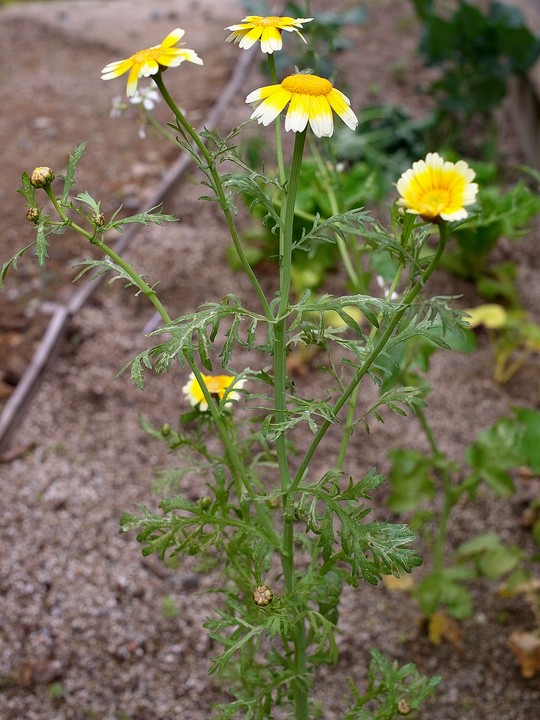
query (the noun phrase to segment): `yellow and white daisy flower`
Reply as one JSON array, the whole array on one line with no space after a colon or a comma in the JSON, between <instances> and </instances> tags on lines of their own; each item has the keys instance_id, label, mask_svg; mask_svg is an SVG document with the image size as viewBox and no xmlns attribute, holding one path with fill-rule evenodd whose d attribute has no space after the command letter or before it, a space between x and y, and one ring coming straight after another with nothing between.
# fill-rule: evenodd
<instances>
[{"instance_id":1,"label":"yellow and white daisy flower","mask_svg":"<svg viewBox=\"0 0 540 720\"><path fill-rule=\"evenodd\" d=\"M251 118L266 126L275 120L288 103L290 103L285 120L285 131L302 132L309 123L316 137L330 137L333 132L333 111L344 121L347 126L354 130L358 123L357 117L350 108L350 101L345 95L335 88L329 80L310 74L299 73L286 77L280 84L262 87L250 93L246 98L246 102L256 106Z\"/></svg>"},{"instance_id":2,"label":"yellow and white daisy flower","mask_svg":"<svg viewBox=\"0 0 540 720\"><path fill-rule=\"evenodd\" d=\"M129 71L127 86L127 97L134 97L137 89L138 79L142 77L148 77L157 73L161 67L176 67L185 61L197 64L204 64L195 51L185 48L175 47L185 33L184 29L176 28L158 45L146 49L140 50L128 58L110 63L102 70L102 79L107 80L115 78Z\"/></svg>"},{"instance_id":3,"label":"yellow and white daisy flower","mask_svg":"<svg viewBox=\"0 0 540 720\"><path fill-rule=\"evenodd\" d=\"M415 162L412 167L403 173L396 185L398 191L401 197L398 201L398 205L405 208L407 212L420 215L425 221L436 222L440 219L448 221L465 220L468 216L467 206L474 204L478 190L478 185L474 183L475 173L464 160L453 163L445 160L437 153L428 153L425 159Z\"/></svg>"},{"instance_id":4,"label":"yellow and white daisy flower","mask_svg":"<svg viewBox=\"0 0 540 720\"><path fill-rule=\"evenodd\" d=\"M238 43L240 48L249 49L260 39L261 49L264 53L271 54L282 49L282 31L295 32L305 42L304 38L298 29L303 27L303 23L309 22L314 18L298 18L271 16L257 16L252 15L245 17L240 23L224 28L232 31L225 41Z\"/></svg>"},{"instance_id":5,"label":"yellow and white daisy flower","mask_svg":"<svg viewBox=\"0 0 540 720\"><path fill-rule=\"evenodd\" d=\"M220 402L221 402L226 395L226 405L233 401L240 400L240 394L230 387L242 389L245 383L245 379L236 379L236 376L226 375L205 375L200 373L208 392ZM204 412L208 410L208 406L202 388L192 372L188 381L184 386L182 390L192 407L199 407L200 411Z\"/></svg>"}]
</instances>

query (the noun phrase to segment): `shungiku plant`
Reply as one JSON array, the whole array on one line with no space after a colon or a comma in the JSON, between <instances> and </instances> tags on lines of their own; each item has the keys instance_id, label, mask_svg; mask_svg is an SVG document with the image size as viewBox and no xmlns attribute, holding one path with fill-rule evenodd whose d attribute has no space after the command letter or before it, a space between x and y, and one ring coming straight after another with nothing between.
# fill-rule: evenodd
<instances>
[{"instance_id":1,"label":"shungiku plant","mask_svg":"<svg viewBox=\"0 0 540 720\"><path fill-rule=\"evenodd\" d=\"M252 292L246 299L232 292L178 317L171 315L159 295L159 286L150 283L108 243L108 233L130 222L162 224L175 219L156 208L129 218L105 217L99 203L87 192L71 195L76 168L85 147L75 148L61 182L33 182L25 172L22 189L30 211L39 208L35 192L44 191L52 214L38 209L36 249L41 265L46 262L48 241L56 234L71 230L103 253L103 258L88 260L83 271L112 272L151 303L161 320L150 342L126 367L141 390L148 372L177 374L181 381L178 403L193 409L176 423L167 417L158 431L145 421L147 429L174 451L195 477L188 496L177 493L164 497L158 508L123 514L121 532L135 531L145 554L197 557L215 572L216 614L205 623L211 637L222 650L212 661L210 672L227 677L229 701L215 707L215 717L230 718L236 714L255 719L272 717L277 708L298 720L314 717L317 667L336 661L340 598L344 584L377 583L385 575L402 576L421 564L407 525L369 519L371 496L384 479L373 468L361 473L348 451L353 432L390 410L404 416L425 404L421 388L399 385L373 399L359 391L367 382L382 383L390 351L405 341L424 337L445 348L444 329L461 327L461 316L443 300L424 297L425 287L438 265L448 240L449 223L460 219L474 197L473 177L464 162L450 167L434 154L416 164L397 184L403 200L393 206L390 230L377 223L360 207L307 221L300 236L294 233L295 211L307 134L314 143L333 134L333 112L352 129L357 121L349 99L327 79L301 71L248 94L246 102L256 104L252 117L264 126L274 123L277 173L266 176L251 170L237 153L236 128L225 138L218 133L198 133L170 95L163 78L164 70L187 61L202 63L195 53L175 46L185 33L177 27L160 44L105 66L102 78L108 80L128 72L127 95L134 96L139 78L151 75L173 116L171 127L183 152L190 153L219 207ZM354 245L365 240L392 270L379 294L354 293L293 298L291 287L293 246L307 249L319 241L339 244L341 255L354 271ZM397 671L393 663L374 652L367 696L355 689L346 718L362 717L362 706L371 701L389 718L416 706L433 691L439 679L423 679L411 665ZM245 253L235 214L234 193L243 193L262 208L279 238L279 272L269 290L264 288ZM292 346L317 347L328 353L327 373L322 373L319 400L291 381L286 359ZM275 32L266 37L254 20L245 37L266 42L270 71L275 75L272 57L278 46ZM420 196L415 184L422 172L428 172L434 190L444 188L450 197L437 201ZM282 114L287 106L283 129L295 133L291 159L286 158L281 141ZM247 350L260 364L237 373L232 369ZM285 25L283 19L264 27L297 30L307 17ZM339 435L338 452L325 444L331 431ZM29 245L4 265L0 278L17 262ZM297 443L297 428L309 430Z\"/></svg>"}]
</instances>

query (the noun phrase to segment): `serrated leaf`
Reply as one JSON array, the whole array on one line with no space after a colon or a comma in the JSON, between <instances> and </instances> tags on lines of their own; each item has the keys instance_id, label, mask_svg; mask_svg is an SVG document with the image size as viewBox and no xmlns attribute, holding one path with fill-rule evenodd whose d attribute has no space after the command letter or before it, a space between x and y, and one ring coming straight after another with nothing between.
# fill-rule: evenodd
<instances>
[{"instance_id":1,"label":"serrated leaf","mask_svg":"<svg viewBox=\"0 0 540 720\"><path fill-rule=\"evenodd\" d=\"M5 262L0 270L0 290L2 289L8 272L10 268L16 269L18 262L30 248L34 247L37 243L32 242L20 250L11 258L6 262Z\"/></svg>"},{"instance_id":2,"label":"serrated leaf","mask_svg":"<svg viewBox=\"0 0 540 720\"><path fill-rule=\"evenodd\" d=\"M155 224L160 226L167 222L177 222L178 218L173 215L165 214L158 211L161 206L160 204L146 211L127 217L118 219L119 220L113 219L107 224L105 229L115 229L119 232L122 232L122 226L126 224L132 224L136 223L146 225Z\"/></svg>"},{"instance_id":3,"label":"serrated leaf","mask_svg":"<svg viewBox=\"0 0 540 720\"><path fill-rule=\"evenodd\" d=\"M100 213L100 204L94 200L94 199L86 190L76 196L75 199L89 206L90 208L96 215Z\"/></svg>"},{"instance_id":4,"label":"serrated leaf","mask_svg":"<svg viewBox=\"0 0 540 720\"><path fill-rule=\"evenodd\" d=\"M361 336L362 331L358 323L348 310L352 307L358 308L364 317L375 327L379 328L379 316L388 317L393 315L399 310L399 306L371 296L358 294L336 298L326 295L314 302L309 302L308 298L291 307L291 313L296 313L298 318L292 326L293 329L305 315L314 314L320 314L322 323L324 313L332 311L337 313L342 319L344 323Z\"/></svg>"},{"instance_id":5,"label":"serrated leaf","mask_svg":"<svg viewBox=\"0 0 540 720\"><path fill-rule=\"evenodd\" d=\"M347 242L347 234L364 234L366 230L366 223L373 224L373 219L370 214L360 208L357 208L335 215L330 218L322 220L317 215L313 224L312 229L305 233L300 240L293 243L293 249L308 251L315 242L336 243L336 236Z\"/></svg>"},{"instance_id":6,"label":"serrated leaf","mask_svg":"<svg viewBox=\"0 0 540 720\"><path fill-rule=\"evenodd\" d=\"M40 266L44 267L46 259L48 258L47 247L48 247L47 240L45 232L45 222L40 222L37 227L36 232L36 255Z\"/></svg>"},{"instance_id":7,"label":"serrated leaf","mask_svg":"<svg viewBox=\"0 0 540 720\"><path fill-rule=\"evenodd\" d=\"M61 202L62 206L67 202L68 196L75 179L75 174L77 166L84 153L86 147L86 143L83 143L78 146L76 146L73 152L69 155L68 165L64 181L64 186Z\"/></svg>"},{"instance_id":8,"label":"serrated leaf","mask_svg":"<svg viewBox=\"0 0 540 720\"><path fill-rule=\"evenodd\" d=\"M16 191L20 193L26 198L29 207L37 207L37 204L35 200L35 189L32 185L29 174L23 171L21 181L23 186Z\"/></svg>"},{"instance_id":9,"label":"serrated leaf","mask_svg":"<svg viewBox=\"0 0 540 720\"><path fill-rule=\"evenodd\" d=\"M377 584L382 574L400 575L403 571L409 572L422 562L414 550L404 547L414 541L414 536L406 525L385 523L364 523L360 521L371 511L360 502L347 500L340 494L335 492L335 486L323 487L319 485L301 485L298 489L308 495L312 495L321 500L324 508L319 521L319 540L324 560L328 564L333 557L349 564L353 578L361 576L371 584ZM370 484L375 476L369 475ZM350 495L352 489L348 488L346 492ZM340 545L341 552L337 551Z\"/></svg>"}]
</instances>

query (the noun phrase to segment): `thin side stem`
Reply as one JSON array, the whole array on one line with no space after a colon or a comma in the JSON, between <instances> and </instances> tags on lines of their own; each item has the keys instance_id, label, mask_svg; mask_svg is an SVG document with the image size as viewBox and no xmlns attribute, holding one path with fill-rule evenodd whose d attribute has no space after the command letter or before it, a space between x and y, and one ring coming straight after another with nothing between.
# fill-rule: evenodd
<instances>
[{"instance_id":1,"label":"thin side stem","mask_svg":"<svg viewBox=\"0 0 540 720\"><path fill-rule=\"evenodd\" d=\"M278 176L280 184L283 186L286 178L284 161L283 156L282 138L281 131L281 119L279 115L274 121L275 131L275 140L278 169ZM268 62L271 79L273 84L278 84L275 62L273 53L267 53Z\"/></svg>"},{"instance_id":2,"label":"thin side stem","mask_svg":"<svg viewBox=\"0 0 540 720\"><path fill-rule=\"evenodd\" d=\"M319 170L325 181L325 186L327 197L330 202L331 212L333 216L339 215L342 209L340 205L334 189L334 182L315 144L310 150L316 159ZM350 256L346 242L340 235L336 234L335 241L344 267L351 282L352 286L356 292L362 292L362 287L356 270Z\"/></svg>"},{"instance_id":3,"label":"thin side stem","mask_svg":"<svg viewBox=\"0 0 540 720\"><path fill-rule=\"evenodd\" d=\"M356 388L367 373L385 346L407 308L415 299L428 280L439 263L442 254L448 238L448 233L446 223L442 221L439 227L439 243L429 265L419 280L406 294L403 300L403 307L397 312L389 323L379 340L362 365L357 371L345 391L332 408L332 413L335 417L347 402ZM290 492L294 492L301 481L317 448L331 425L331 421L325 420L321 425L303 459L291 484Z\"/></svg>"},{"instance_id":4,"label":"thin side stem","mask_svg":"<svg viewBox=\"0 0 540 720\"><path fill-rule=\"evenodd\" d=\"M232 471L236 481L240 481L252 501L261 525L265 530L268 538L275 547L280 547L281 543L265 512L256 501L256 495L249 477L232 441L214 400L209 391L195 362L185 355L188 364L200 386L228 457L230 458ZM171 322L171 318L154 290L139 274L136 270L102 240L97 238L69 218L49 187L44 188L54 207L65 224L96 246L126 273L134 284L152 304L166 325ZM237 484L239 495L241 495L241 489Z\"/></svg>"},{"instance_id":5,"label":"thin side stem","mask_svg":"<svg viewBox=\"0 0 540 720\"><path fill-rule=\"evenodd\" d=\"M436 574L440 573L443 567L444 561L444 553L449 517L455 502L452 492L452 480L447 467L443 464L439 469L439 474L442 481L443 499L443 503L437 529L434 540L433 553L433 569ZM444 458L425 414L421 408L417 408L416 413L421 426L428 441L434 459L439 459Z\"/></svg>"},{"instance_id":6,"label":"thin side stem","mask_svg":"<svg viewBox=\"0 0 540 720\"><path fill-rule=\"evenodd\" d=\"M248 276L263 308L265 314L269 320L273 318L269 304L257 278L244 252L222 182L213 157L198 133L193 129L175 103L164 84L161 72L158 72L153 78L164 99L174 115L182 129L192 140L205 162L211 177L214 191L226 219L228 229L238 256L244 270Z\"/></svg>"}]
</instances>

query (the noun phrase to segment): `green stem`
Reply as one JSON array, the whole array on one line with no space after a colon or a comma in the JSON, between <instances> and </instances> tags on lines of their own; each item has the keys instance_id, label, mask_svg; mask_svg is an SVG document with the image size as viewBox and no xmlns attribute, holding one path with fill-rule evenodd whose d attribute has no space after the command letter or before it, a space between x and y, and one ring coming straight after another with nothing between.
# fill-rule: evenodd
<instances>
[{"instance_id":1,"label":"green stem","mask_svg":"<svg viewBox=\"0 0 540 720\"><path fill-rule=\"evenodd\" d=\"M350 396L348 403L348 407L346 420L340 446L336 467L339 471L343 470L347 450L354 428L354 421L360 386L361 385L357 385ZM386 300L390 300L396 289L403 272L404 266L400 265L396 273L389 289L386 295ZM370 334L370 339L374 337L377 329L374 325ZM379 315L379 319L382 315L382 314Z\"/></svg>"},{"instance_id":2,"label":"green stem","mask_svg":"<svg viewBox=\"0 0 540 720\"><path fill-rule=\"evenodd\" d=\"M244 252L221 179L216 167L215 160L202 139L186 119L175 103L164 84L161 72L158 72L153 78L167 104L173 113L181 128L191 139L198 150L205 163L212 180L212 186L225 217L230 235L243 268L248 276L268 319L273 319L270 307L263 290ZM201 162L199 167L204 168Z\"/></svg>"},{"instance_id":3,"label":"green stem","mask_svg":"<svg viewBox=\"0 0 540 720\"><path fill-rule=\"evenodd\" d=\"M286 178L282 144L281 125L281 119L279 115L274 121L275 131L275 139L278 168L278 177L281 185L283 186ZM278 84L275 62L273 53L267 53L268 62L271 79L273 84Z\"/></svg>"},{"instance_id":4,"label":"green stem","mask_svg":"<svg viewBox=\"0 0 540 720\"><path fill-rule=\"evenodd\" d=\"M300 133L296 133L290 174L287 185L285 210L281 213L283 221L280 236L280 296L275 328L274 353L274 392L275 420L278 425L285 422L287 417L287 370L286 366L287 344L287 332L286 317L290 300L294 211L306 134L305 130ZM276 441L276 447L282 494L283 510L283 530L281 560L285 585L288 594L292 593L296 584L294 557L294 517L293 496L289 491L291 480L288 461L286 432L281 430ZM301 619L295 624L293 631L295 679L292 684L293 689L296 720L308 720L308 699L307 692L303 679L306 669L306 638L305 621Z\"/></svg>"},{"instance_id":5,"label":"green stem","mask_svg":"<svg viewBox=\"0 0 540 720\"><path fill-rule=\"evenodd\" d=\"M433 546L433 569L435 574L439 574L443 568L444 560L444 554L448 523L451 511L455 503L455 499L452 489L452 480L448 468L444 462L438 463L438 471L442 481L443 499L443 503ZM421 408L417 408L416 413L422 428L427 439L434 459L437 460L446 460L439 447L434 434L425 414Z\"/></svg>"},{"instance_id":6,"label":"green stem","mask_svg":"<svg viewBox=\"0 0 540 720\"><path fill-rule=\"evenodd\" d=\"M311 151L315 158L324 183L327 197L330 202L331 212L333 216L339 215L342 210L334 189L335 185L334 179L328 169L315 144L312 145ZM353 287L356 292L362 292L362 287L359 278L348 250L346 241L340 235L336 234L335 239L338 250L345 269Z\"/></svg>"},{"instance_id":7,"label":"green stem","mask_svg":"<svg viewBox=\"0 0 540 720\"><path fill-rule=\"evenodd\" d=\"M280 547L280 541L266 514L256 500L256 495L249 477L233 443L214 400L202 378L201 374L195 362L185 355L186 359L200 386L228 457L231 461L231 467L240 496L242 491L238 486L239 480L248 494L254 505L261 525L265 530L268 538L275 547ZM171 322L171 318L155 292L136 271L133 267L103 241L74 222L66 214L63 208L54 195L50 187L45 187L47 194L64 223L97 247L125 272L134 284L152 304L166 325Z\"/></svg>"},{"instance_id":8,"label":"green stem","mask_svg":"<svg viewBox=\"0 0 540 720\"><path fill-rule=\"evenodd\" d=\"M170 142L176 146L176 137L170 132L165 129L161 123L157 121L152 112L143 108L143 115L146 121L163 137L169 142Z\"/></svg>"},{"instance_id":9,"label":"green stem","mask_svg":"<svg viewBox=\"0 0 540 720\"><path fill-rule=\"evenodd\" d=\"M402 302L402 307L394 316L388 325L362 365L358 368L353 378L344 392L332 408L332 413L335 417L347 402L363 378L367 373L384 348L406 310L415 299L430 277L439 263L448 238L448 232L446 223L442 221L439 227L439 242L436 250L427 268L422 275L420 279L405 295ZM325 420L321 425L305 455L290 486L290 493L294 492L304 476L316 450L331 425L331 421Z\"/></svg>"},{"instance_id":10,"label":"green stem","mask_svg":"<svg viewBox=\"0 0 540 720\"><path fill-rule=\"evenodd\" d=\"M292 264L292 243L296 196L298 191L300 172L306 134L306 130L295 134L295 141L291 169L286 191L287 197L282 230L280 236L280 299L277 319L280 320L286 314L289 304Z\"/></svg>"}]
</instances>

